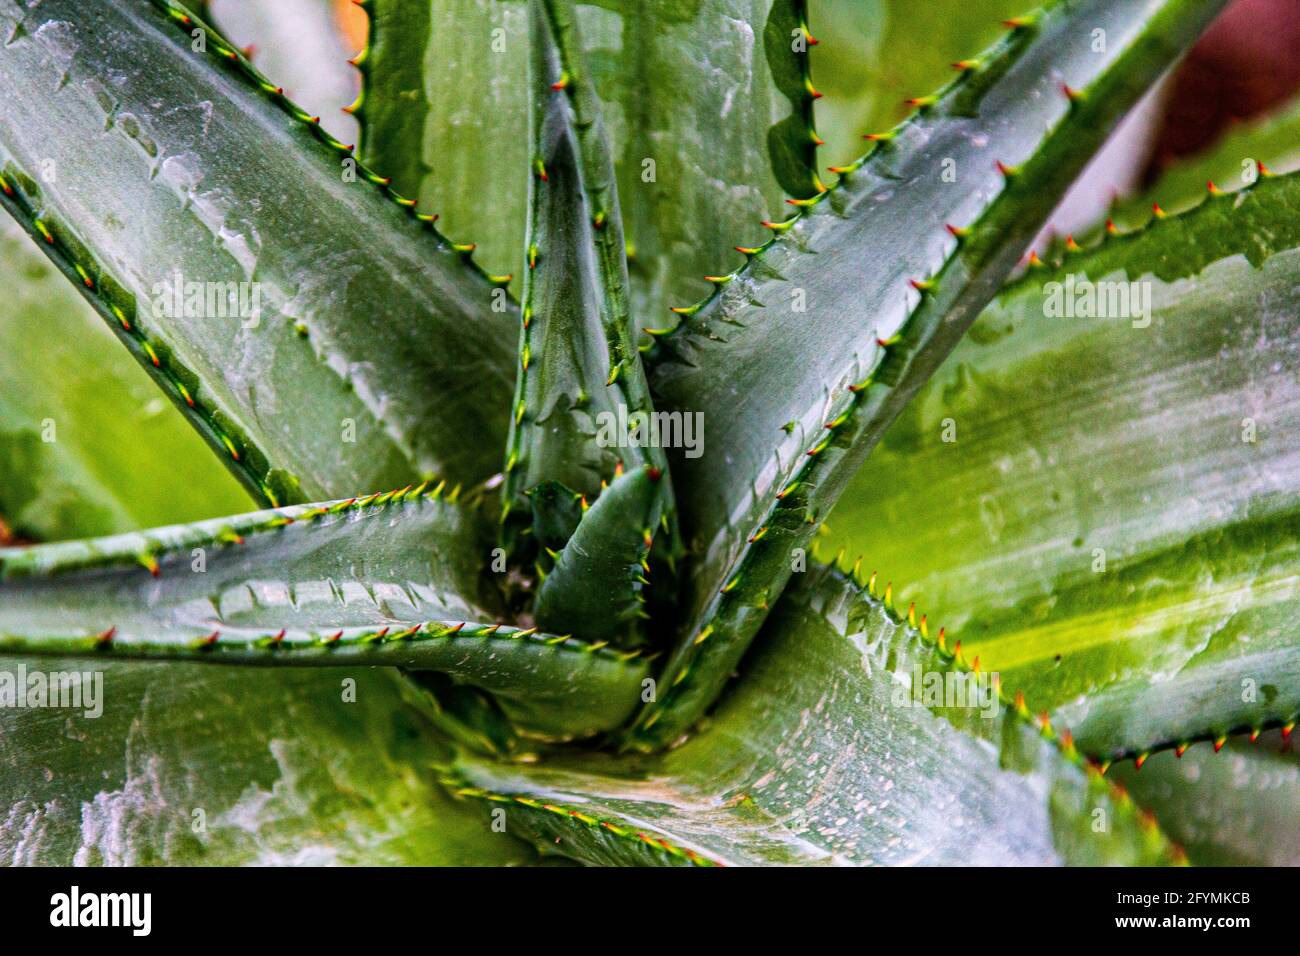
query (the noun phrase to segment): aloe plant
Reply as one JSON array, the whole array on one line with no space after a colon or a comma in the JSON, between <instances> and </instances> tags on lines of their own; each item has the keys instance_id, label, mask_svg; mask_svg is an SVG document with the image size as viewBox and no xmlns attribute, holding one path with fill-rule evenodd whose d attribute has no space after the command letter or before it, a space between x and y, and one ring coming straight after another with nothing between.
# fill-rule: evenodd
<instances>
[{"instance_id":1,"label":"aloe plant","mask_svg":"<svg viewBox=\"0 0 1300 956\"><path fill-rule=\"evenodd\" d=\"M0 202L32 239L4 238L5 394L0 399L0 510L15 543L0 550L0 739L3 857L13 863L360 862L531 864L557 856L592 864L1284 862L1290 845L1215 822L1251 813L1263 828L1292 829L1297 786L1248 801L1213 759L1282 763L1245 739L1285 742L1300 710L1297 610L1296 283L1300 181L1260 164L1184 213L1029 250L1056 206L1123 117L1212 21L1225 0L1061 0L1006 21L989 49L966 54L936 93L914 88L897 126L869 129L859 158L824 166L817 117L827 88L832 122L885 114L896 70L863 70L856 54L907 27L827 2L828 34L815 35L816 0L572 4L571 0L369 0L356 144L339 139L225 37L207 6L164 0L0 0ZM1131 295L1123 317L1051 311L1078 283ZM174 407L152 407L139 369L118 365L68 289L80 292ZM87 715L32 698L30 678L65 674ZM1204 770L1184 780L1167 763L1200 740Z\"/></svg>"}]
</instances>

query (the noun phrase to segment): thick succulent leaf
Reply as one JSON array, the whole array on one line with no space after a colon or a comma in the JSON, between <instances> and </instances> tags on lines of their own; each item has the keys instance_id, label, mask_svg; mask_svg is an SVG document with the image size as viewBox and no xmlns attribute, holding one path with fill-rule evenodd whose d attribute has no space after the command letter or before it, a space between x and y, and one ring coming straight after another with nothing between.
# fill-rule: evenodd
<instances>
[{"instance_id":1,"label":"thick succulent leaf","mask_svg":"<svg viewBox=\"0 0 1300 956\"><path fill-rule=\"evenodd\" d=\"M143 527L195 520L247 509L249 497L210 455L184 419L160 396L148 378L122 351L102 322L12 223L0 225L0 346L0 518L18 538L38 541L107 534Z\"/></svg>"},{"instance_id":2,"label":"thick succulent leaf","mask_svg":"<svg viewBox=\"0 0 1300 956\"><path fill-rule=\"evenodd\" d=\"M1023 22L984 56L965 63L964 75L843 175L839 184L783 225L740 273L722 279L714 296L687 310L679 329L664 338L652 379L663 409L706 415L704 454L674 461L685 533L697 561L690 622L663 673L673 689L642 710L633 744L650 747L672 740L711 704L791 573L814 529L891 420L931 374L1002 281L1063 192L1122 115L1223 4L1219 0L1096 0L1056 3ZM658 733L645 732L645 723L665 708Z\"/></svg>"},{"instance_id":3,"label":"thick succulent leaf","mask_svg":"<svg viewBox=\"0 0 1300 956\"><path fill-rule=\"evenodd\" d=\"M559 633L573 633L587 641L608 641L618 638L642 613L644 601L643 588L652 582L645 576L650 572L649 559L654 535L663 519L662 473L649 468L639 468L619 476L587 512L538 589L534 612L535 619L542 628Z\"/></svg>"},{"instance_id":4,"label":"thick succulent leaf","mask_svg":"<svg viewBox=\"0 0 1300 956\"><path fill-rule=\"evenodd\" d=\"M585 736L615 725L628 714L647 668L646 662L569 640L491 623L499 612L492 590L478 577L490 549L477 514L440 498L396 493L364 499L266 512L103 539L0 550L0 651L15 653L196 660L270 666L364 664L439 671L493 693L509 714L538 732L562 737Z\"/></svg>"},{"instance_id":5,"label":"thick succulent leaf","mask_svg":"<svg viewBox=\"0 0 1300 956\"><path fill-rule=\"evenodd\" d=\"M0 170L4 203L43 245L250 488L271 503L317 499L398 485L428 472L468 484L496 471L512 385L513 310L506 298L369 173L221 41L164 0L89 5L63 0L34 4L0 0L0 29L6 46L0 76L10 98L0 122ZM211 304L188 298L196 288L214 300ZM217 297L237 290L241 306Z\"/></svg>"},{"instance_id":6,"label":"thick succulent leaf","mask_svg":"<svg viewBox=\"0 0 1300 956\"><path fill-rule=\"evenodd\" d=\"M589 58L615 146L619 186L629 241L636 314L640 325L660 325L668 306L699 295L707 288L702 277L724 269L736 241L750 242L761 232L760 221L774 214L787 194L802 198L820 190L812 147L819 141L812 123L812 100L817 95L810 80L807 5L803 0L672 0L659 5L623 0L607 9L585 9L583 23Z\"/></svg>"},{"instance_id":7,"label":"thick succulent leaf","mask_svg":"<svg viewBox=\"0 0 1300 956\"><path fill-rule=\"evenodd\" d=\"M1185 849L1193 865L1264 866L1300 866L1300 757L1279 731L1259 735L1252 743L1250 734L1231 737L1218 752L1210 747L1193 747L1179 759L1172 750L1151 757L1138 772L1131 763L1110 769L1109 777L1123 784L1139 803L1153 809L1166 831Z\"/></svg>"},{"instance_id":8,"label":"thick succulent leaf","mask_svg":"<svg viewBox=\"0 0 1300 956\"><path fill-rule=\"evenodd\" d=\"M1089 752L1109 757L1294 719L1300 709L1300 580L1297 576L1300 534L1300 393L1295 374L1300 352L1294 308L1300 277L1300 176L1261 180L1250 190L1212 197L1193 212L1072 255L1056 270L1033 270L998 300L886 437L831 519L832 539L898 583L899 593L960 635L1010 687L1023 690L1032 709L1051 709ZM1067 280L1113 301L1120 290L1149 303L1149 319L1056 315L1053 304L1069 298Z\"/></svg>"},{"instance_id":9,"label":"thick succulent leaf","mask_svg":"<svg viewBox=\"0 0 1300 956\"><path fill-rule=\"evenodd\" d=\"M529 863L536 855L526 844L490 830L481 815L448 798L430 769L442 739L400 698L388 674L364 667L269 673L237 668L47 660L41 672L85 673L86 689L100 681L99 717L86 717L82 708L0 709L0 860L12 865L273 865L380 864L463 865ZM35 672L34 664L0 657L0 673Z\"/></svg>"},{"instance_id":10,"label":"thick succulent leaf","mask_svg":"<svg viewBox=\"0 0 1300 956\"><path fill-rule=\"evenodd\" d=\"M474 241L476 259L496 274L517 273L520 237L526 232L526 170L530 159L527 97L528 17L526 0L453 0L435 3L418 0L368 0L369 32L367 47L356 62L362 77L362 94L351 110L361 123L360 155L365 163L390 178L399 193L418 198L421 207L437 214L446 234L462 242Z\"/></svg>"},{"instance_id":11,"label":"thick succulent leaf","mask_svg":"<svg viewBox=\"0 0 1300 956\"><path fill-rule=\"evenodd\" d=\"M634 313L639 325L658 324L668 305L699 294L706 287L699 277L720 271L736 241L755 238L759 222L779 206L785 189L801 196L815 192L808 51L790 32L806 33L804 0L604 0L578 6L588 61L610 131L632 263ZM477 258L492 272L514 272L527 213L526 180L510 173L529 163L526 4L520 0L458 0L437 4L371 0L371 43L363 59L362 148L366 161L439 215L450 237L478 243Z\"/></svg>"},{"instance_id":12,"label":"thick succulent leaf","mask_svg":"<svg viewBox=\"0 0 1300 956\"><path fill-rule=\"evenodd\" d=\"M731 688L707 728L676 749L657 757L598 757L514 767L462 755L447 773L458 794L506 809L506 831L533 840L539 848L592 863L727 864L961 864L1152 863L1169 860L1173 848L1128 800L1116 800L1106 782L1067 745L1047 740L1018 714L998 706L991 686L978 706L929 709L911 695L911 687L962 672L948 656L849 581L815 569L787 589L745 665L744 679Z\"/></svg>"},{"instance_id":13,"label":"thick succulent leaf","mask_svg":"<svg viewBox=\"0 0 1300 956\"><path fill-rule=\"evenodd\" d=\"M590 86L570 3L534 0L532 6L532 162L519 369L506 470L507 510L532 513L526 494L543 482L556 482L593 500L617 469L667 468L663 449L649 443L628 441L627 422L647 419L652 411L645 375L633 338L622 224L612 162L598 102ZM666 481L655 489L665 499L672 493Z\"/></svg>"}]
</instances>

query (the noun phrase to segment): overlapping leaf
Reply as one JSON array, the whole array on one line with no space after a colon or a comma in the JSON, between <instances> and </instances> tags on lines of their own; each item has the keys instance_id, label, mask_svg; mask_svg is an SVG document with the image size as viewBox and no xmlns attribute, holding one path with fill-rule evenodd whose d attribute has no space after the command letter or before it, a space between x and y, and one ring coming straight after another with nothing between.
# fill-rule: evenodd
<instances>
[{"instance_id":1,"label":"overlapping leaf","mask_svg":"<svg viewBox=\"0 0 1300 956\"><path fill-rule=\"evenodd\" d=\"M530 511L525 495L544 482L554 482L593 500L619 467L667 469L664 451L647 441L628 441L627 422L648 418L652 409L644 371L637 354L630 311L622 222L612 161L599 106L587 75L571 3L532 2L532 156L519 371L506 469L506 506ZM667 482L661 488L666 500L672 500Z\"/></svg>"},{"instance_id":2,"label":"overlapping leaf","mask_svg":"<svg viewBox=\"0 0 1300 956\"><path fill-rule=\"evenodd\" d=\"M635 314L639 325L658 324L668 305L699 294L705 287L699 276L718 271L738 239L750 241L787 192L811 195L812 153L817 138L810 122L813 90L807 74L807 45L791 32L806 33L806 4L799 0L670 0L662 3L616 0L579 6L588 61L610 131L631 259ZM456 0L445 5L371 0L371 45L363 59L362 148L367 161L441 217L450 237L478 244L477 257L491 272L516 272L518 239L526 220L526 181L516 173L528 164L526 3L497 0Z\"/></svg>"},{"instance_id":3,"label":"overlapping leaf","mask_svg":"<svg viewBox=\"0 0 1300 956\"><path fill-rule=\"evenodd\" d=\"M661 757L586 758L527 766L498 765L462 755L448 770L448 781L462 797L505 811L507 829L534 841L540 849L598 864L1013 864L1169 862L1174 851L1157 829L1066 745L1061 750L1015 713L998 707L994 692L849 581L817 569L791 583L744 666L744 679L731 688L706 729ZM988 696L954 690L948 706L926 707L921 688L935 677L949 681L960 672Z\"/></svg>"},{"instance_id":4,"label":"overlapping leaf","mask_svg":"<svg viewBox=\"0 0 1300 956\"><path fill-rule=\"evenodd\" d=\"M304 671L255 671L239 668L48 659L40 662L40 674L87 675L85 689L100 685L95 707L2 708L0 725L0 860L9 865L508 865L534 862L536 855L525 843L491 829L485 817L448 798L429 765L442 750L441 739L400 698L390 676L365 667ZM37 664L0 657L0 677L37 672Z\"/></svg>"},{"instance_id":5,"label":"overlapping leaf","mask_svg":"<svg viewBox=\"0 0 1300 956\"><path fill-rule=\"evenodd\" d=\"M539 733L560 737L587 736L616 725L630 711L646 667L645 662L566 639L493 624L500 612L492 589L478 577L490 547L480 519L471 510L438 498L398 493L366 499L280 510L103 539L0 551L0 650L32 654L177 659L273 665L383 664L417 670L435 670L492 693L510 716Z\"/></svg>"},{"instance_id":6,"label":"overlapping leaf","mask_svg":"<svg viewBox=\"0 0 1300 956\"><path fill-rule=\"evenodd\" d=\"M352 156L241 61L237 53L166 0L89 5L61 0L35 5L3 0L0 21L6 52L0 68L9 103L0 119L0 166L5 206L22 221L252 490L268 501L284 503L397 486L428 473L470 484L497 470L513 379L511 352L516 316L506 298Z\"/></svg>"},{"instance_id":7,"label":"overlapping leaf","mask_svg":"<svg viewBox=\"0 0 1300 956\"><path fill-rule=\"evenodd\" d=\"M831 520L833 539L895 581L898 592L954 631L1013 687L1072 727L1082 746L1105 758L1295 719L1300 709L1298 534L1300 530L1300 394L1294 377L1300 351L1294 308L1300 265L1300 177L1264 179L1249 190L1211 197L1193 212L1068 257L1058 268L1033 270L984 315L933 382L892 429Z\"/></svg>"},{"instance_id":8,"label":"overlapping leaf","mask_svg":"<svg viewBox=\"0 0 1300 956\"><path fill-rule=\"evenodd\" d=\"M636 747L667 744L701 714L716 695L807 546L812 531L887 425L939 363L990 297L1093 150L1149 84L1194 39L1221 2L1099 2L1056 4L1020 21L999 45L962 65L964 76L909 121L879 140L875 152L844 171L840 185L811 204L804 215L775 227L777 235L735 276L721 277L716 295L688 310L679 329L665 338L651 379L663 409L707 415L704 455L674 460L685 535L697 560L689 624L663 675L673 689L643 711L633 736Z\"/></svg>"}]
</instances>

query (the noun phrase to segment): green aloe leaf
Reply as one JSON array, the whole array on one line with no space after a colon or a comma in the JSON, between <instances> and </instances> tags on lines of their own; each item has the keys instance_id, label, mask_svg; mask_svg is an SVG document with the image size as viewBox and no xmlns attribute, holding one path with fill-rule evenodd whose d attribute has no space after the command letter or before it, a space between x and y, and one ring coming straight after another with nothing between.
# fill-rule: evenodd
<instances>
[{"instance_id":1,"label":"green aloe leaf","mask_svg":"<svg viewBox=\"0 0 1300 956\"><path fill-rule=\"evenodd\" d=\"M1130 763L1110 769L1109 777L1125 786L1135 799L1155 812L1166 831L1183 846L1194 866L1300 866L1300 757L1280 731L1256 735L1237 735L1220 748L1194 747L1179 757L1171 750L1152 756L1139 771Z\"/></svg>"},{"instance_id":2,"label":"green aloe leaf","mask_svg":"<svg viewBox=\"0 0 1300 956\"><path fill-rule=\"evenodd\" d=\"M0 199L75 283L250 489L272 504L310 500L401 485L432 473L460 483L480 481L499 467L492 435L504 440L513 375L511 349L516 319L508 299L389 190L224 43L166 0L89 5L63 0L32 6L1 0L0 25L6 48L0 75L11 101L0 120Z\"/></svg>"},{"instance_id":3,"label":"green aloe leaf","mask_svg":"<svg viewBox=\"0 0 1300 956\"><path fill-rule=\"evenodd\" d=\"M83 655L145 659L185 659L270 666L390 665L415 670L435 670L492 693L510 715L542 734L564 737L587 736L613 726L628 715L648 666L643 660L573 641L491 623L500 612L493 590L478 576L489 551L482 519L471 510L436 497L400 492L364 499L271 511L111 538L0 550L0 651L45 655Z\"/></svg>"},{"instance_id":4,"label":"green aloe leaf","mask_svg":"<svg viewBox=\"0 0 1300 956\"><path fill-rule=\"evenodd\" d=\"M843 172L838 186L806 205L802 214L775 227L775 239L752 252L744 270L720 279L714 296L682 311L683 321L662 343L651 377L661 408L685 415L707 410L704 454L674 460L683 524L692 552L700 556L689 623L663 674L673 689L643 709L631 745L662 746L692 724L713 701L789 576L799 565L812 533L892 419L936 368L1002 281L1070 183L1124 113L1223 5L1219 0L1100 0L1084 4L1056 3L1019 22L997 46L963 65L963 75L902 126L879 137L873 152Z\"/></svg>"},{"instance_id":5,"label":"green aloe leaf","mask_svg":"<svg viewBox=\"0 0 1300 956\"><path fill-rule=\"evenodd\" d=\"M1058 268L1032 270L1002 296L887 436L832 518L833 540L896 582L900 594L959 635L1006 683L1073 729L1081 747L1105 759L1294 719L1300 710L1300 664L1295 621L1300 608L1296 434L1300 434L1300 393L1294 375L1300 343L1291 303L1300 268L1300 176L1261 179L1252 189L1211 197L1197 210L1068 256ZM1131 315L1057 315L1054 304L1079 303L1088 289L1104 304L1128 293Z\"/></svg>"},{"instance_id":6,"label":"green aloe leaf","mask_svg":"<svg viewBox=\"0 0 1300 956\"><path fill-rule=\"evenodd\" d=\"M648 442L630 442L616 424L647 418L653 409L633 335L622 225L612 162L598 102L590 86L570 3L532 3L533 156L520 343L520 364L506 470L507 509L532 512L526 495L543 482L554 482L593 500L619 468L666 470L665 453ZM668 499L671 486L665 481L655 492Z\"/></svg>"},{"instance_id":7,"label":"green aloe leaf","mask_svg":"<svg viewBox=\"0 0 1300 956\"><path fill-rule=\"evenodd\" d=\"M362 94L350 110L361 123L360 155L364 162L390 179L401 194L419 198L420 207L438 215L446 235L476 247L475 257L497 275L517 272L520 236L525 233L527 180L521 173L530 161L527 66L529 45L527 3L522 0L453 0L437 3L402 0L366 0L370 32L367 47L356 61L362 77Z\"/></svg>"},{"instance_id":8,"label":"green aloe leaf","mask_svg":"<svg viewBox=\"0 0 1300 956\"><path fill-rule=\"evenodd\" d=\"M615 639L643 614L643 588L652 583L646 576L651 573L649 562L654 535L663 519L662 473L650 468L640 468L620 475L585 513L574 534L555 559L555 564L539 586L533 615L541 627L562 633L573 632L585 640L604 641Z\"/></svg>"},{"instance_id":9,"label":"green aloe leaf","mask_svg":"<svg viewBox=\"0 0 1300 956\"><path fill-rule=\"evenodd\" d=\"M389 675L363 667L288 672L185 665L111 663L50 659L41 661L41 673L85 674L86 690L99 683L96 708L0 708L0 820L0 859L9 864L74 865L319 865L336 864L504 865L532 863L537 855L523 842L492 831L481 815L447 797L429 765L441 751L441 738L401 699ZM35 663L0 657L0 674L36 673Z\"/></svg>"},{"instance_id":10,"label":"green aloe leaf","mask_svg":"<svg viewBox=\"0 0 1300 956\"><path fill-rule=\"evenodd\" d=\"M587 58L610 132L632 264L633 308L639 326L658 324L668 305L703 292L701 276L721 270L738 238L751 240L788 191L802 197L816 192L808 49L792 32L807 33L804 0L605 0L578 6ZM491 272L516 272L517 243L527 218L526 181L507 173L528 164L527 35L526 3L506 0L465 0L436 4L370 0L371 40L361 63L366 83L360 108L363 157L409 195L419 195L422 207L438 212L449 236L477 243L477 257Z\"/></svg>"},{"instance_id":11,"label":"green aloe leaf","mask_svg":"<svg viewBox=\"0 0 1300 956\"><path fill-rule=\"evenodd\" d=\"M247 509L249 497L205 450L200 439L121 349L103 324L14 225L0 225L0 284L6 291L0 302L0 485L0 517L20 539L48 540L108 534L142 527L195 520Z\"/></svg>"},{"instance_id":12,"label":"green aloe leaf","mask_svg":"<svg viewBox=\"0 0 1300 956\"><path fill-rule=\"evenodd\" d=\"M1098 772L1081 761L1066 741L1044 739L1038 727L998 704L990 685L981 705L929 708L908 689L935 676L969 674L875 599L835 574L813 569L787 589L744 667L745 679L731 688L706 729L661 757L587 757L580 761L549 760L541 765L505 765L461 755L446 775L456 794L505 811L505 831L532 840L540 849L596 864L946 864L1167 863L1176 852L1131 801L1116 797Z\"/></svg>"}]
</instances>

